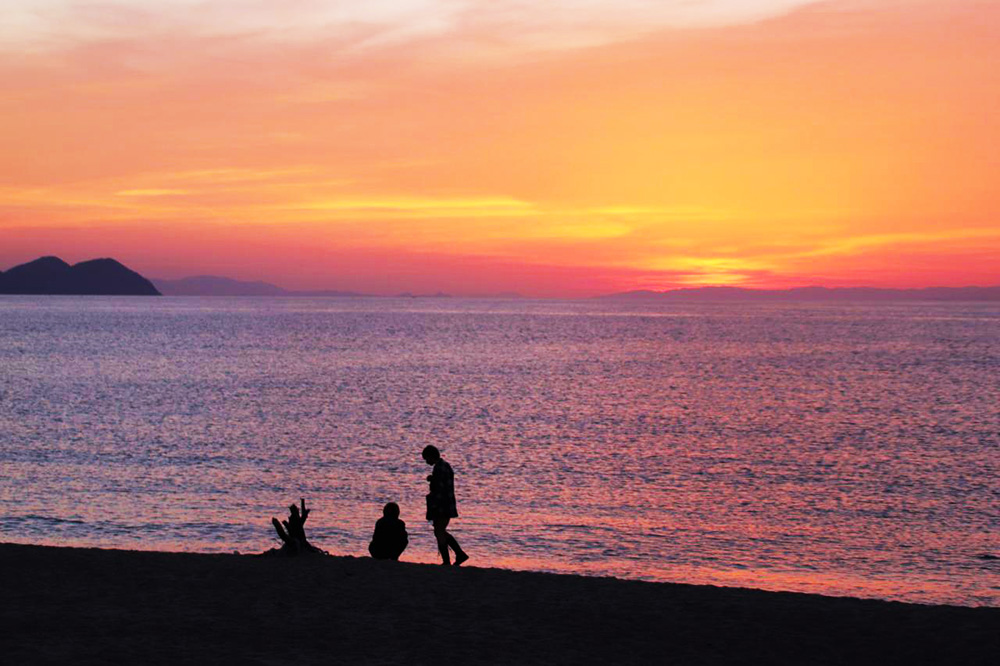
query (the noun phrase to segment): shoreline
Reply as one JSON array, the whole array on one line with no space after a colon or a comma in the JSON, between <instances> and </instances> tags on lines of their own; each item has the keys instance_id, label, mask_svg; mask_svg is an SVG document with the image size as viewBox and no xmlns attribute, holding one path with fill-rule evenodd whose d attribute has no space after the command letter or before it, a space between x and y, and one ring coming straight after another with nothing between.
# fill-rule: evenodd
<instances>
[{"instance_id":1,"label":"shoreline","mask_svg":"<svg viewBox=\"0 0 1000 666\"><path fill-rule=\"evenodd\" d=\"M988 664L1000 653L1000 608L937 605L575 575L381 561L343 556L296 558L0 544L2 654L13 663L342 663L612 663L935 664Z\"/></svg>"},{"instance_id":2,"label":"shoreline","mask_svg":"<svg viewBox=\"0 0 1000 666\"><path fill-rule=\"evenodd\" d=\"M827 599L849 599L863 601L879 601L929 607L975 608L1000 608L1000 603L965 603L960 601L929 599L912 599L873 592L866 594L861 589L858 594L825 587L818 589L797 589L793 586L767 585L765 581L746 581L719 577L715 579L695 575L689 580L682 576L667 578L652 576L632 575L546 566L540 559L526 566L510 565L487 559L489 564L481 564L482 558L474 556L467 568L530 574L536 574L655 584L796 594ZM173 555L261 557L268 552L221 548L176 550L139 542L128 546L120 545L58 544L50 542L34 543L27 541L0 541L0 548L7 546L20 546L87 551L107 551L125 553L154 553ZM439 563L437 554L413 553L408 548L399 565L435 566ZM331 558L349 560L366 560L371 557L366 553L356 552L330 551L320 549L324 555Z\"/></svg>"}]
</instances>

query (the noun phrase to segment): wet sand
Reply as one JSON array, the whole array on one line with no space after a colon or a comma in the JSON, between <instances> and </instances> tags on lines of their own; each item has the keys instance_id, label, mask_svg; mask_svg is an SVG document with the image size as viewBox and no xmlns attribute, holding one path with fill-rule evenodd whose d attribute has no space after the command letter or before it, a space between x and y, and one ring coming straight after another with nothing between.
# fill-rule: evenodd
<instances>
[{"instance_id":1,"label":"wet sand","mask_svg":"<svg viewBox=\"0 0 1000 666\"><path fill-rule=\"evenodd\" d=\"M464 567L458 569L340 557L294 559L61 548L0 544L0 659L7 664L199 663L210 664L428 664L432 663L549 664L1000 664L1000 609L930 606L741 589L640 582Z\"/></svg>"}]
</instances>

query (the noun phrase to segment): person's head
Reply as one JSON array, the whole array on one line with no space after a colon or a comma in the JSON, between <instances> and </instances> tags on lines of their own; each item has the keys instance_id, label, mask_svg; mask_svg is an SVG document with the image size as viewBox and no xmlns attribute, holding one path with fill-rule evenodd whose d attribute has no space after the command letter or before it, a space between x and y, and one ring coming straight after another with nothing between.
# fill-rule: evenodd
<instances>
[{"instance_id":1,"label":"person's head","mask_svg":"<svg viewBox=\"0 0 1000 666\"><path fill-rule=\"evenodd\" d=\"M436 463L441 457L439 450L434 445L427 445L422 452L422 456L427 464L432 465Z\"/></svg>"},{"instance_id":2,"label":"person's head","mask_svg":"<svg viewBox=\"0 0 1000 666\"><path fill-rule=\"evenodd\" d=\"M290 513L294 516L298 516L299 512L298 506L294 504L293 504L289 506Z\"/></svg>"},{"instance_id":3,"label":"person's head","mask_svg":"<svg viewBox=\"0 0 1000 666\"><path fill-rule=\"evenodd\" d=\"M383 512L383 516L387 518L394 519L398 518L400 513L400 509L397 503L393 502L390 502L384 505Z\"/></svg>"}]
</instances>

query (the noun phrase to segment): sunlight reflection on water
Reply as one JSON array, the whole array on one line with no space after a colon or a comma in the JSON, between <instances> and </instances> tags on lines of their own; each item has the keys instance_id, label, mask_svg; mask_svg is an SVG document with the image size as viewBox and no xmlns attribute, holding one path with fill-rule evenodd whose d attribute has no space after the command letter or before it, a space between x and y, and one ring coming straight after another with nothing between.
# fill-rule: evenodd
<instances>
[{"instance_id":1,"label":"sunlight reflection on water","mask_svg":"<svg viewBox=\"0 0 1000 666\"><path fill-rule=\"evenodd\" d=\"M434 546L423 516L426 469L418 454L426 442L440 446L457 471L460 516L454 529L476 564L975 605L1000 603L1000 563L980 556L999 555L1000 499L1000 307L983 305L817 306L651 305L602 302L328 299L62 298L0 297L0 538L8 541L207 551L261 551L273 544L269 518L301 495L316 508L308 523L314 542L335 553L363 555L382 502L396 500L411 531L411 547L403 559L433 561Z\"/></svg>"}]
</instances>

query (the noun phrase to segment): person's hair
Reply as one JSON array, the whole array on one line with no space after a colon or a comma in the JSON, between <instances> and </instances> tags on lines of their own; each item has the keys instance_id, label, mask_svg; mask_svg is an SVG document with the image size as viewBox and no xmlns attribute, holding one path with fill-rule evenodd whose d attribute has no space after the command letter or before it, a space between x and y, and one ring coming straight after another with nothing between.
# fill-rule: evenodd
<instances>
[{"instance_id":1,"label":"person's hair","mask_svg":"<svg viewBox=\"0 0 1000 666\"><path fill-rule=\"evenodd\" d=\"M397 503L393 502L390 502L384 505L383 512L383 516L393 518L398 518L400 514L400 509Z\"/></svg>"},{"instance_id":2,"label":"person's hair","mask_svg":"<svg viewBox=\"0 0 1000 666\"><path fill-rule=\"evenodd\" d=\"M426 458L436 459L440 458L440 453L438 449L433 445L426 445L422 452L422 457Z\"/></svg>"}]
</instances>

